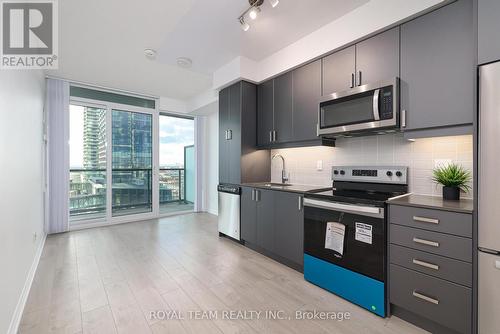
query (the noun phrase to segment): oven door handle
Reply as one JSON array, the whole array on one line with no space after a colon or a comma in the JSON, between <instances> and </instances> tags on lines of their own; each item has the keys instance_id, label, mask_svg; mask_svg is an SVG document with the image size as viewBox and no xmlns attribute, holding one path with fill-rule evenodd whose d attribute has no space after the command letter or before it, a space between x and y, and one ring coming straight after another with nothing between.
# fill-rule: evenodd
<instances>
[{"instance_id":1,"label":"oven door handle","mask_svg":"<svg viewBox=\"0 0 500 334\"><path fill-rule=\"evenodd\" d=\"M346 211L363 213L374 214L381 214L381 208L369 206L365 206L345 204L336 202L330 202L318 200L308 198L304 198L304 206L317 207L319 208L330 209L341 211Z\"/></svg>"}]
</instances>

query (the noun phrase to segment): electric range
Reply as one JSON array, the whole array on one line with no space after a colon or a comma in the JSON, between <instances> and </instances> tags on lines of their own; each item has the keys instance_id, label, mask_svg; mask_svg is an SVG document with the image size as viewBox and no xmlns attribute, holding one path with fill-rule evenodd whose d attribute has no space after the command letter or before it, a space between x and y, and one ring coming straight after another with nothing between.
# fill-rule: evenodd
<instances>
[{"instance_id":1,"label":"electric range","mask_svg":"<svg viewBox=\"0 0 500 334\"><path fill-rule=\"evenodd\" d=\"M386 314L386 271L387 235L386 202L389 198L406 194L408 190L407 167L378 166L374 167L339 166L332 168L333 190L314 193L305 193L304 198L304 275L305 279L373 312L383 318Z\"/></svg>"}]
</instances>

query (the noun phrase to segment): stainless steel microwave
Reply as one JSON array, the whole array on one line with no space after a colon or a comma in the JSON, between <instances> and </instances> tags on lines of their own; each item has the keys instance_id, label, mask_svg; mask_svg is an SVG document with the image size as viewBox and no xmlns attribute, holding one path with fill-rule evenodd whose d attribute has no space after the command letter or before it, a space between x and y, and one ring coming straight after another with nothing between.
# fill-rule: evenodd
<instances>
[{"instance_id":1,"label":"stainless steel microwave","mask_svg":"<svg viewBox=\"0 0 500 334\"><path fill-rule=\"evenodd\" d=\"M378 133L383 132L393 132L399 129L399 78L392 78L392 79L371 84L368 84L350 89L346 91L330 94L320 101L318 115L318 125L317 132L318 136L331 137L339 137L363 133L372 132Z\"/></svg>"}]
</instances>

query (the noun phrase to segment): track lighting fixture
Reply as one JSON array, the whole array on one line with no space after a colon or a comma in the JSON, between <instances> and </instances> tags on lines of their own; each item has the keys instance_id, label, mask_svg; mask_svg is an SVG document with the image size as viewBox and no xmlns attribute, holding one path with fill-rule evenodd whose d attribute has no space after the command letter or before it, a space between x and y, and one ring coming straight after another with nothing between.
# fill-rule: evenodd
<instances>
[{"instance_id":1,"label":"track lighting fixture","mask_svg":"<svg viewBox=\"0 0 500 334\"><path fill-rule=\"evenodd\" d=\"M245 17L247 14L250 19L255 20L260 12L261 11L260 6L263 4L264 0L248 0L250 6L238 17L238 21L240 22L241 27L243 31L248 31L250 27L250 25L245 21ZM278 5L279 1L280 0L269 0L270 5L274 8Z\"/></svg>"}]
</instances>

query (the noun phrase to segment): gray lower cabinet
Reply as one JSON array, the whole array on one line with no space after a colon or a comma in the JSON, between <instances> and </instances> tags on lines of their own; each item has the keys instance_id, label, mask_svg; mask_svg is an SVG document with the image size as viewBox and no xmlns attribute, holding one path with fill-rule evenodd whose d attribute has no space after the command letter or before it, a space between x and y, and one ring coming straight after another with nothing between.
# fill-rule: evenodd
<instances>
[{"instance_id":1,"label":"gray lower cabinet","mask_svg":"<svg viewBox=\"0 0 500 334\"><path fill-rule=\"evenodd\" d=\"M434 11L403 24L401 29L401 110L405 114L406 124L405 130L421 130L446 127L463 127L463 133L472 132L472 127L474 111L474 97L476 74L475 55L476 51L473 24L473 0L459 0ZM446 135L446 131L441 130L435 135Z\"/></svg>"},{"instance_id":2,"label":"gray lower cabinet","mask_svg":"<svg viewBox=\"0 0 500 334\"><path fill-rule=\"evenodd\" d=\"M253 244L257 244L257 203L254 199L255 195L255 189L248 187L242 187L241 196L240 214L241 216L240 224L241 238L245 241Z\"/></svg>"},{"instance_id":3,"label":"gray lower cabinet","mask_svg":"<svg viewBox=\"0 0 500 334\"><path fill-rule=\"evenodd\" d=\"M295 269L301 269L303 262L303 220L302 195L291 192L275 191L249 187L242 187L241 202L241 237L245 244L256 249L273 258Z\"/></svg>"},{"instance_id":4,"label":"gray lower cabinet","mask_svg":"<svg viewBox=\"0 0 500 334\"><path fill-rule=\"evenodd\" d=\"M303 264L303 222L304 220L302 204L302 195L293 193L280 192L282 193L276 193L275 200L275 251L277 255L301 265Z\"/></svg>"},{"instance_id":5,"label":"gray lower cabinet","mask_svg":"<svg viewBox=\"0 0 500 334\"><path fill-rule=\"evenodd\" d=\"M500 60L500 41L498 37L498 33L500 30L500 22L499 18L500 8L500 1L496 0L478 0L478 56L478 63L482 64Z\"/></svg>"},{"instance_id":6,"label":"gray lower cabinet","mask_svg":"<svg viewBox=\"0 0 500 334\"><path fill-rule=\"evenodd\" d=\"M472 234L472 215L443 210L390 204L389 209L389 247L388 251L389 263L389 298L392 313L433 333L473 333L472 313L473 251Z\"/></svg>"}]
</instances>

